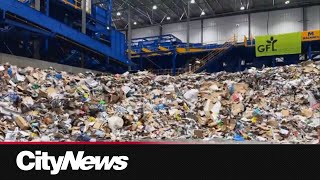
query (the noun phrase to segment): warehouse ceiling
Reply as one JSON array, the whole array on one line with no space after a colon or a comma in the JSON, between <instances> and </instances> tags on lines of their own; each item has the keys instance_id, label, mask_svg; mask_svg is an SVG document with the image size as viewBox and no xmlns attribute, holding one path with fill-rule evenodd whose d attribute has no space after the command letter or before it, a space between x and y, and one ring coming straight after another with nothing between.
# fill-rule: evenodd
<instances>
[{"instance_id":1,"label":"warehouse ceiling","mask_svg":"<svg viewBox=\"0 0 320 180\"><path fill-rule=\"evenodd\" d=\"M308 6L320 4L320 0L291 0L289 1L285 0L113 0L113 20L115 28L122 30L128 28L128 7L130 7L132 16L131 15L133 28L138 28L156 25L186 21L188 12L188 1L189 1L189 11L191 20L233 15L251 12L255 12L288 8Z\"/></svg>"}]
</instances>

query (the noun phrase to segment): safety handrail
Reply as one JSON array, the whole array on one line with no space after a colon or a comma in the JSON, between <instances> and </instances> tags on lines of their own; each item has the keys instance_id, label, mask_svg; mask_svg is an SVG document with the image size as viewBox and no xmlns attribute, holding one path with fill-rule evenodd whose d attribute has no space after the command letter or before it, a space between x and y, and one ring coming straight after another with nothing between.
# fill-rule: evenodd
<instances>
[{"instance_id":1,"label":"safety handrail","mask_svg":"<svg viewBox=\"0 0 320 180\"><path fill-rule=\"evenodd\" d=\"M69 5L75 8L76 9L81 9L81 0L74 0L74 3L72 3L67 0L63 0L64 3Z\"/></svg>"},{"instance_id":2,"label":"safety handrail","mask_svg":"<svg viewBox=\"0 0 320 180\"><path fill-rule=\"evenodd\" d=\"M200 60L200 63L194 63L191 68L191 72L195 72L196 71L204 66L205 66L206 63L211 60L218 55L228 49L236 43L236 39L233 37L232 39L224 43L222 47L218 49L213 51L205 56L205 57Z\"/></svg>"},{"instance_id":3,"label":"safety handrail","mask_svg":"<svg viewBox=\"0 0 320 180\"><path fill-rule=\"evenodd\" d=\"M190 72L194 73L195 72L199 69L206 65L206 63L210 61L215 57L227 50L231 47L236 43L236 39L233 37L228 41L226 42L219 48L214 49L213 51L209 53L204 57L200 60L199 59L200 63L196 62L190 66L188 63L185 67L179 68L177 68L174 74L173 69L157 69L150 71L153 73L157 75L179 75L185 73Z\"/></svg>"}]
</instances>

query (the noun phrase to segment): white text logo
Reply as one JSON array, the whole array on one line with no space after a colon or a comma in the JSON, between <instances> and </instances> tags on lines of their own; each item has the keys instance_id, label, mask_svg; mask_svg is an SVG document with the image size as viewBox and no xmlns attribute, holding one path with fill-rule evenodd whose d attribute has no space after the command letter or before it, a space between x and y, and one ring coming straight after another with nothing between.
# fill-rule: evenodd
<instances>
[{"instance_id":1,"label":"white text logo","mask_svg":"<svg viewBox=\"0 0 320 180\"><path fill-rule=\"evenodd\" d=\"M126 156L111 156L113 157L105 156L104 157L98 156L84 156L84 151L79 151L75 158L73 151L67 151L64 156L60 156L57 158L54 156L49 156L47 152L35 151L35 153L28 151L23 151L18 154L16 159L16 163L19 168L24 171L29 171L33 169L38 170L38 171L43 170L50 171L50 175L57 175L61 170L63 171L67 170L70 164L72 170L80 170L87 171L92 169L97 170L109 170L113 169L118 171L126 169L128 165L127 161L130 159ZM24 164L24 158L27 160Z\"/></svg>"}]
</instances>

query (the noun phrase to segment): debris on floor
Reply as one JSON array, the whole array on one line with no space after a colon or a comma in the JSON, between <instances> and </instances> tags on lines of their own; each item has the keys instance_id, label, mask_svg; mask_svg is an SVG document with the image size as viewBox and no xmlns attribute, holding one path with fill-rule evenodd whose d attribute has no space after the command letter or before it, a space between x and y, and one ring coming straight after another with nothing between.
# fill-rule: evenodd
<instances>
[{"instance_id":1,"label":"debris on floor","mask_svg":"<svg viewBox=\"0 0 320 180\"><path fill-rule=\"evenodd\" d=\"M199 139L208 140L218 138L236 141L256 141L274 143L318 143L320 120L320 62L307 61L300 64L259 70L252 68L243 72L231 73L221 72L213 74L185 74L178 76L157 76L147 72L139 72L134 74L126 73L120 75L94 74L90 72L83 74L71 74L64 72L58 72L51 68L44 70L30 67L22 68L7 64L0 66L0 141L140 141L148 139L163 140L174 140Z\"/></svg>"}]
</instances>

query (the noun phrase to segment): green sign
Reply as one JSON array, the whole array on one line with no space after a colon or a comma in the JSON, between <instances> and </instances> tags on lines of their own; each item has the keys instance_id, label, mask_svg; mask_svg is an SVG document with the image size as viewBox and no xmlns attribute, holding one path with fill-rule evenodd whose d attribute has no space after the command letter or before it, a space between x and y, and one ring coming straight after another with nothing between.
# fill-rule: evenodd
<instances>
[{"instance_id":1,"label":"green sign","mask_svg":"<svg viewBox=\"0 0 320 180\"><path fill-rule=\"evenodd\" d=\"M256 37L256 57L270 56L279 55L300 54L302 50L301 51L302 47L301 32L297 32L299 33L293 33L277 35L261 36Z\"/></svg>"}]
</instances>

